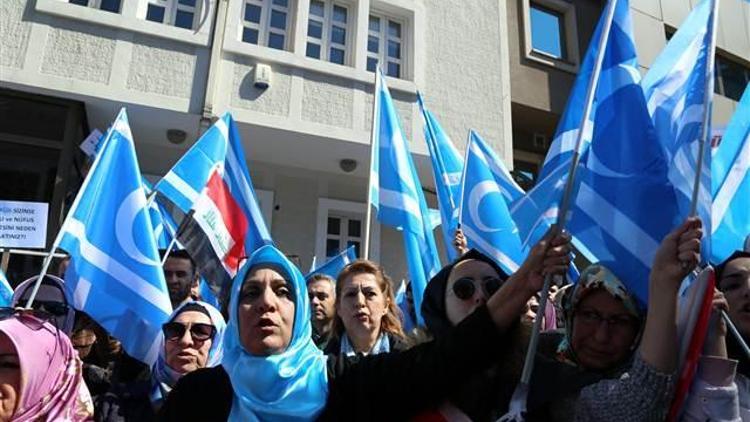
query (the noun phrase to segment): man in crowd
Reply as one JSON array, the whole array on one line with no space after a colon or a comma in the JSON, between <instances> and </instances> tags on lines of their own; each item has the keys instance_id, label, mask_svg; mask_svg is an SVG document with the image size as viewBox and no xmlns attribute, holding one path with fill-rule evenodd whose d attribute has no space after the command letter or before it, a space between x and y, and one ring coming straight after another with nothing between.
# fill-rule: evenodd
<instances>
[{"instance_id":1,"label":"man in crowd","mask_svg":"<svg viewBox=\"0 0 750 422\"><path fill-rule=\"evenodd\" d=\"M195 263L190 255L184 250L175 250L170 252L163 268L169 294L173 309L175 309L183 303L189 300L198 291L200 278Z\"/></svg>"},{"instance_id":2,"label":"man in crowd","mask_svg":"<svg viewBox=\"0 0 750 422\"><path fill-rule=\"evenodd\" d=\"M315 274L307 280L307 287L312 313L311 318L313 331L312 335L314 343L323 351L332 335L332 327L335 315L335 280L327 275L321 274Z\"/></svg>"}]
</instances>

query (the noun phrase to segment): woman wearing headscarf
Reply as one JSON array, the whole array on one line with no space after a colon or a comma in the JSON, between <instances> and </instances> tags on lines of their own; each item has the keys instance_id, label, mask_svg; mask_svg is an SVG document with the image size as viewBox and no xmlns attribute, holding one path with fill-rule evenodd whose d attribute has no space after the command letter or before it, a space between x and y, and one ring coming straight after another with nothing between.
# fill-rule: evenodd
<instances>
[{"instance_id":1,"label":"woman wearing headscarf","mask_svg":"<svg viewBox=\"0 0 750 422\"><path fill-rule=\"evenodd\" d=\"M52 324L34 316L31 312L9 310L4 319L0 320L0 420L13 421L84 421L91 420L93 416L93 406L91 398L82 378L82 364L68 338Z\"/></svg>"},{"instance_id":2,"label":"woman wearing headscarf","mask_svg":"<svg viewBox=\"0 0 750 422\"><path fill-rule=\"evenodd\" d=\"M482 370L489 364L502 343L503 335L521 313L526 302L541 285L545 272L563 272L569 263L569 240L562 236L543 242L498 294L477 310L443 339L420 345L401 353L390 353L353 358L322 354L312 341L309 314L309 307L304 278L297 268L279 251L270 245L257 249L234 280L230 298L230 321L225 334L224 358L220 367L198 370L180 379L162 408L162 419L171 421L260 420L370 420L405 419L441 401L453 382L466 374ZM373 406L372 399L385 391L389 392L389 406Z\"/></svg>"},{"instance_id":3,"label":"woman wearing headscarf","mask_svg":"<svg viewBox=\"0 0 750 422\"><path fill-rule=\"evenodd\" d=\"M382 267L370 261L358 260L346 266L338 276L336 284L336 315L333 329L335 337L328 344L325 350L326 354L353 356L359 353L366 354L377 354L403 350L407 348L401 322L401 314L395 299L392 281L385 273Z\"/></svg>"},{"instance_id":4,"label":"woman wearing headscarf","mask_svg":"<svg viewBox=\"0 0 750 422\"><path fill-rule=\"evenodd\" d=\"M63 280L56 276L47 274L40 285L34 301L32 305L33 309L40 309L52 315L54 317L49 321L67 335L70 335L74 327L76 312L72 304L72 300ZM11 307L25 307L26 303L32 292L38 278L38 276L34 276L19 284L14 291L11 302Z\"/></svg>"},{"instance_id":5,"label":"woman wearing headscarf","mask_svg":"<svg viewBox=\"0 0 750 422\"><path fill-rule=\"evenodd\" d=\"M690 218L665 237L655 255L650 273L648 311L645 317L640 305L618 277L604 265L594 264L582 272L578 282L564 298L565 333L562 339L546 333L542 336L530 385L527 420L578 421L621 420L664 420L671 401L671 394L676 379L677 353L676 313L678 290L682 281L699 262L702 231L700 219Z\"/></svg>"}]
</instances>

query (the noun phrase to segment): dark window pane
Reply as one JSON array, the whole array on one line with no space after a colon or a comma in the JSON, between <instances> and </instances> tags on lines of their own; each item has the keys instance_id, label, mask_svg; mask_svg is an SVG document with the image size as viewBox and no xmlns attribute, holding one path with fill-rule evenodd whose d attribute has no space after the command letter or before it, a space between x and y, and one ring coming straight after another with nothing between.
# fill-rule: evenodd
<instances>
[{"instance_id":1,"label":"dark window pane","mask_svg":"<svg viewBox=\"0 0 750 422\"><path fill-rule=\"evenodd\" d=\"M270 26L274 28L285 30L286 28L286 23L287 13L273 10L271 16L271 21Z\"/></svg>"},{"instance_id":2,"label":"dark window pane","mask_svg":"<svg viewBox=\"0 0 750 422\"><path fill-rule=\"evenodd\" d=\"M349 220L348 225L348 236L353 237L360 237L361 235L361 221L352 219L353 220Z\"/></svg>"},{"instance_id":3,"label":"dark window pane","mask_svg":"<svg viewBox=\"0 0 750 422\"><path fill-rule=\"evenodd\" d=\"M717 58L719 76L722 80L723 86L723 95L735 101L739 101L744 91L748 81L747 78L747 71L742 65L723 58Z\"/></svg>"},{"instance_id":4,"label":"dark window pane","mask_svg":"<svg viewBox=\"0 0 750 422\"><path fill-rule=\"evenodd\" d=\"M288 0L273 0L273 4L276 5L284 7L288 7Z\"/></svg>"},{"instance_id":5,"label":"dark window pane","mask_svg":"<svg viewBox=\"0 0 750 422\"><path fill-rule=\"evenodd\" d=\"M562 16L558 13L538 6L532 5L530 11L532 46L535 50L542 52L556 58L563 58L564 44L562 37Z\"/></svg>"},{"instance_id":6,"label":"dark window pane","mask_svg":"<svg viewBox=\"0 0 750 422\"><path fill-rule=\"evenodd\" d=\"M393 77L400 77L400 64L392 62L388 62L387 71L387 75Z\"/></svg>"},{"instance_id":7,"label":"dark window pane","mask_svg":"<svg viewBox=\"0 0 750 422\"><path fill-rule=\"evenodd\" d=\"M368 37L368 47L367 47L369 52L378 53L379 49L379 38L371 35L369 36Z\"/></svg>"},{"instance_id":8,"label":"dark window pane","mask_svg":"<svg viewBox=\"0 0 750 422\"><path fill-rule=\"evenodd\" d=\"M194 7L196 6L196 0L179 0L178 3L184 5Z\"/></svg>"},{"instance_id":9,"label":"dark window pane","mask_svg":"<svg viewBox=\"0 0 750 422\"><path fill-rule=\"evenodd\" d=\"M322 32L323 30L322 23L313 20L309 20L308 25L308 36L320 39L322 39Z\"/></svg>"},{"instance_id":10,"label":"dark window pane","mask_svg":"<svg viewBox=\"0 0 750 422\"><path fill-rule=\"evenodd\" d=\"M254 5L247 4L246 6L244 20L255 23L260 23L261 7Z\"/></svg>"},{"instance_id":11,"label":"dark window pane","mask_svg":"<svg viewBox=\"0 0 750 422\"><path fill-rule=\"evenodd\" d=\"M88 0L69 0L69 3L78 5L87 6L88 6Z\"/></svg>"},{"instance_id":12,"label":"dark window pane","mask_svg":"<svg viewBox=\"0 0 750 422\"><path fill-rule=\"evenodd\" d=\"M335 26L332 27L331 38L331 42L344 45L346 44L346 29L341 27Z\"/></svg>"},{"instance_id":13,"label":"dark window pane","mask_svg":"<svg viewBox=\"0 0 750 422\"><path fill-rule=\"evenodd\" d=\"M401 38L401 26L398 22L389 21L388 24L388 30L389 36L394 37Z\"/></svg>"},{"instance_id":14,"label":"dark window pane","mask_svg":"<svg viewBox=\"0 0 750 422\"><path fill-rule=\"evenodd\" d=\"M321 49L320 45L308 42L307 44L306 51L306 56L309 57L313 58L320 59L320 55Z\"/></svg>"},{"instance_id":15,"label":"dark window pane","mask_svg":"<svg viewBox=\"0 0 750 422\"><path fill-rule=\"evenodd\" d=\"M192 29L193 25L194 13L181 10L177 10L175 18L175 26L187 29Z\"/></svg>"},{"instance_id":16,"label":"dark window pane","mask_svg":"<svg viewBox=\"0 0 750 422\"><path fill-rule=\"evenodd\" d=\"M353 246L354 246L355 253L357 257L360 257L360 242L356 241L348 241L347 244L347 248Z\"/></svg>"},{"instance_id":17,"label":"dark window pane","mask_svg":"<svg viewBox=\"0 0 750 422\"><path fill-rule=\"evenodd\" d=\"M329 61L335 63L340 64L344 64L345 54L344 50L336 48L331 48L330 50L330 54Z\"/></svg>"},{"instance_id":18,"label":"dark window pane","mask_svg":"<svg viewBox=\"0 0 750 422\"><path fill-rule=\"evenodd\" d=\"M324 17L324 3L322 2L314 0L310 2L310 14L315 16Z\"/></svg>"},{"instance_id":19,"label":"dark window pane","mask_svg":"<svg viewBox=\"0 0 750 422\"><path fill-rule=\"evenodd\" d=\"M327 226L327 233L330 234L335 235L339 235L340 233L340 219L338 218L332 217L328 217Z\"/></svg>"},{"instance_id":20,"label":"dark window pane","mask_svg":"<svg viewBox=\"0 0 750 422\"><path fill-rule=\"evenodd\" d=\"M347 9L343 7L339 6L334 6L333 11L333 21L342 23L346 23L347 19Z\"/></svg>"},{"instance_id":21,"label":"dark window pane","mask_svg":"<svg viewBox=\"0 0 750 422\"><path fill-rule=\"evenodd\" d=\"M100 4L100 9L106 11L115 13L119 13L120 11L120 6L121 0L102 0Z\"/></svg>"},{"instance_id":22,"label":"dark window pane","mask_svg":"<svg viewBox=\"0 0 750 422\"><path fill-rule=\"evenodd\" d=\"M338 254L340 249L339 247L340 243L338 239L327 239L326 242L326 256L328 257L332 257Z\"/></svg>"},{"instance_id":23,"label":"dark window pane","mask_svg":"<svg viewBox=\"0 0 750 422\"><path fill-rule=\"evenodd\" d=\"M389 41L388 44L388 56L393 58L397 58L400 59L401 57L401 47L400 43L391 41Z\"/></svg>"},{"instance_id":24,"label":"dark window pane","mask_svg":"<svg viewBox=\"0 0 750 422\"><path fill-rule=\"evenodd\" d=\"M379 32L380 30L380 19L377 17L373 16L369 16L369 30L372 31Z\"/></svg>"},{"instance_id":25,"label":"dark window pane","mask_svg":"<svg viewBox=\"0 0 750 422\"><path fill-rule=\"evenodd\" d=\"M268 46L275 49L284 50L285 39L284 35L274 33L270 33L269 35Z\"/></svg>"},{"instance_id":26,"label":"dark window pane","mask_svg":"<svg viewBox=\"0 0 750 422\"><path fill-rule=\"evenodd\" d=\"M367 70L373 72L375 72L378 63L378 59L370 57L368 57L367 60Z\"/></svg>"},{"instance_id":27,"label":"dark window pane","mask_svg":"<svg viewBox=\"0 0 750 422\"><path fill-rule=\"evenodd\" d=\"M258 45L258 31L254 29L250 28L243 28L243 30L242 41Z\"/></svg>"},{"instance_id":28,"label":"dark window pane","mask_svg":"<svg viewBox=\"0 0 750 422\"><path fill-rule=\"evenodd\" d=\"M166 8L150 4L148 6L146 18L147 20L156 22L163 23L164 19L165 9Z\"/></svg>"}]
</instances>

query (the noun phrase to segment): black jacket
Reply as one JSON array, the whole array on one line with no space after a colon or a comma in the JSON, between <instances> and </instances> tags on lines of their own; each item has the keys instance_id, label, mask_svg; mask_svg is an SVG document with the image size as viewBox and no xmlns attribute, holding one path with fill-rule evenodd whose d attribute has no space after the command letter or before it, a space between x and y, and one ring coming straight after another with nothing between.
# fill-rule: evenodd
<instances>
[{"instance_id":1,"label":"black jacket","mask_svg":"<svg viewBox=\"0 0 750 422\"><path fill-rule=\"evenodd\" d=\"M445 336L440 339L419 345L403 352L348 358L328 355L328 367L329 393L325 409L319 419L324 421L353 420L362 421L405 420L425 409L433 408L442 403L451 387L468 375L482 371L491 365L495 356L500 352L503 340L492 321L486 307L482 306ZM225 421L230 414L233 397L231 382L223 368L219 367L198 370L182 378L171 392L161 410L160 419L167 421Z\"/></svg>"}]
</instances>

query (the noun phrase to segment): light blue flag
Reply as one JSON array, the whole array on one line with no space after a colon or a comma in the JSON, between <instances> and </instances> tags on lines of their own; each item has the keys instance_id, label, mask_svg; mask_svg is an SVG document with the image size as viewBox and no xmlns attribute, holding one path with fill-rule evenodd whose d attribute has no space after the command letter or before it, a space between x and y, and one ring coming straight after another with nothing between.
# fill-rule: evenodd
<instances>
[{"instance_id":1,"label":"light blue flag","mask_svg":"<svg viewBox=\"0 0 750 422\"><path fill-rule=\"evenodd\" d=\"M395 295L395 301L401 312L403 317L403 321L402 325L404 332L409 333L417 327L417 326L412 317L410 312L410 308L407 297L407 282L403 279Z\"/></svg>"},{"instance_id":2,"label":"light blue flag","mask_svg":"<svg viewBox=\"0 0 750 422\"><path fill-rule=\"evenodd\" d=\"M61 229L61 248L69 253L71 260L65 275L66 287L70 290L75 308L86 312L123 344L127 353L151 366L157 358L161 326L168 318L172 310L147 206L133 141L124 108L115 121Z\"/></svg>"},{"instance_id":3,"label":"light blue flag","mask_svg":"<svg viewBox=\"0 0 750 422\"><path fill-rule=\"evenodd\" d=\"M704 95L713 93L713 50L712 35L714 0L703 0L689 15L654 62L641 83L659 141L666 152L669 165L669 180L675 187L680 208L680 216L684 219L690 214L701 134L705 112L710 112L712 95ZM704 224L704 240L701 250L705 258L710 255L711 212L711 165L710 142L706 141L704 151L697 210ZM710 126L704 132L707 139L711 136Z\"/></svg>"},{"instance_id":4,"label":"light blue flag","mask_svg":"<svg viewBox=\"0 0 750 422\"><path fill-rule=\"evenodd\" d=\"M616 31L612 32L602 74L599 81L599 88L612 92L598 103L592 142L581 160L577 178L579 184L568 227L571 233L583 243L599 262L611 269L640 300L642 304L648 303L648 277L653 259L661 241L680 221L674 189L668 178L668 159L657 138L640 85L640 75L635 65L636 53L627 1L619 0L615 11ZM621 71L612 71L613 65Z\"/></svg>"},{"instance_id":5,"label":"light blue flag","mask_svg":"<svg viewBox=\"0 0 750 422\"><path fill-rule=\"evenodd\" d=\"M507 182L502 174L503 165L494 152L475 132L471 131L467 148L462 185L460 223L469 247L478 249L495 260L507 274L512 274L519 268L525 256L518 234L518 230L510 214L504 194L503 184Z\"/></svg>"},{"instance_id":6,"label":"light blue flag","mask_svg":"<svg viewBox=\"0 0 750 422\"><path fill-rule=\"evenodd\" d=\"M371 167L371 179L370 192L372 204L376 207L378 220L382 223L403 231L406 257L413 289L416 309L420 309L423 292L427 282L441 267L436 247L428 210L417 174L403 134L396 110L382 74L378 72L375 125L373 144L374 151ZM422 323L420 314L418 318Z\"/></svg>"},{"instance_id":7,"label":"light blue flag","mask_svg":"<svg viewBox=\"0 0 750 422\"><path fill-rule=\"evenodd\" d=\"M431 159L433 177L437 195L444 241L449 260L454 261L458 256L457 251L452 247L455 233L458 225L458 204L460 200L460 182L463 166L463 160L458 150L443 129L433 114L425 107L422 96L418 93L418 102L422 111L424 125L425 139Z\"/></svg>"},{"instance_id":8,"label":"light blue flag","mask_svg":"<svg viewBox=\"0 0 750 422\"><path fill-rule=\"evenodd\" d=\"M347 249L332 257L322 265L309 272L305 277L306 280L316 274L324 274L336 280L340 272L349 264L357 259L357 258L354 246L349 246Z\"/></svg>"},{"instance_id":9,"label":"light blue flag","mask_svg":"<svg viewBox=\"0 0 750 422\"><path fill-rule=\"evenodd\" d=\"M719 263L726 259L736 250L742 250L744 241L750 238L750 83L746 88L739 104L725 131L720 143L712 158L712 195L713 199L712 216L712 262Z\"/></svg>"},{"instance_id":10,"label":"light blue flag","mask_svg":"<svg viewBox=\"0 0 750 422\"><path fill-rule=\"evenodd\" d=\"M199 288L200 300L210 304L216 308L221 310L221 305L210 286L202 276L199 282Z\"/></svg>"},{"instance_id":11,"label":"light blue flag","mask_svg":"<svg viewBox=\"0 0 750 422\"><path fill-rule=\"evenodd\" d=\"M0 271L0 306L5 307L10 306L13 293L13 289L10 285L8 280L1 268Z\"/></svg>"},{"instance_id":12,"label":"light blue flag","mask_svg":"<svg viewBox=\"0 0 750 422\"><path fill-rule=\"evenodd\" d=\"M149 206L149 210L151 221L153 227L154 237L157 242L157 248L161 250L169 248L172 238L171 233L175 233L175 227L166 227L167 222L165 220L164 215L171 221L171 216L168 212L162 215L162 211L166 211L158 202L158 198L154 198ZM142 176L143 185L146 197L152 194L153 188L150 182Z\"/></svg>"}]
</instances>

